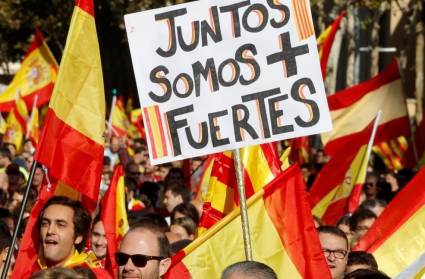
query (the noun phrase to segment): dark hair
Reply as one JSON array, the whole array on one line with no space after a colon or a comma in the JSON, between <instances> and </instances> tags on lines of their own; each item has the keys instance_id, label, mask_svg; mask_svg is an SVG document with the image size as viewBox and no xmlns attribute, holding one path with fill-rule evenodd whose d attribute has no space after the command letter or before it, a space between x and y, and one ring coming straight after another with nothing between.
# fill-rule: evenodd
<instances>
[{"instance_id":1,"label":"dark hair","mask_svg":"<svg viewBox=\"0 0 425 279\"><path fill-rule=\"evenodd\" d=\"M347 266L356 265L367 265L371 269L376 270L378 269L378 265L373 255L364 251L353 251L348 254L348 257Z\"/></svg>"},{"instance_id":2,"label":"dark hair","mask_svg":"<svg viewBox=\"0 0 425 279\"><path fill-rule=\"evenodd\" d=\"M182 218L177 218L172 221L171 225L178 225L182 227L186 231L188 235L195 235L197 226L193 220L189 217L180 217Z\"/></svg>"},{"instance_id":3,"label":"dark hair","mask_svg":"<svg viewBox=\"0 0 425 279\"><path fill-rule=\"evenodd\" d=\"M183 240L179 240L170 244L170 247L172 255L174 255L179 251L183 249L187 246L192 242L192 240L186 239L181 239Z\"/></svg>"},{"instance_id":4,"label":"dark hair","mask_svg":"<svg viewBox=\"0 0 425 279\"><path fill-rule=\"evenodd\" d=\"M162 228L152 223L139 223L128 231L126 235L132 232L140 230L145 230L149 231L154 234L157 238L159 250L159 256L167 258L171 256L170 244L166 235Z\"/></svg>"},{"instance_id":5,"label":"dark hair","mask_svg":"<svg viewBox=\"0 0 425 279\"><path fill-rule=\"evenodd\" d=\"M38 228L40 231L41 225L41 221L43 217L45 211L49 206L54 205L60 205L70 207L73 211L74 237L80 236L84 239L80 243L75 245L76 249L80 252L84 249L86 239L88 238L89 230L90 232L91 218L89 212L85 209L81 202L74 200L64 196L55 196L50 199L47 202L44 206L39 216L38 223Z\"/></svg>"},{"instance_id":6,"label":"dark hair","mask_svg":"<svg viewBox=\"0 0 425 279\"><path fill-rule=\"evenodd\" d=\"M183 184L185 180L185 176L183 170L179 168L171 168L168 173L164 180L164 183L165 187L171 186L173 184Z\"/></svg>"},{"instance_id":7,"label":"dark hair","mask_svg":"<svg viewBox=\"0 0 425 279\"><path fill-rule=\"evenodd\" d=\"M386 208L385 207L387 206L387 202L381 199L369 199L364 201L360 204L359 209L366 209L370 210L378 206Z\"/></svg>"},{"instance_id":8,"label":"dark hair","mask_svg":"<svg viewBox=\"0 0 425 279\"><path fill-rule=\"evenodd\" d=\"M60 267L52 267L54 268L50 268L39 271L31 275L30 279L73 279L77 278L77 274L74 270L66 268Z\"/></svg>"},{"instance_id":9,"label":"dark hair","mask_svg":"<svg viewBox=\"0 0 425 279\"><path fill-rule=\"evenodd\" d=\"M171 184L167 186L166 187L164 193L168 191L172 191L170 192L174 195L172 196L176 196L180 195L182 197L183 203L189 203L191 200L191 193L187 187L184 184L178 183L174 184Z\"/></svg>"},{"instance_id":10,"label":"dark hair","mask_svg":"<svg viewBox=\"0 0 425 279\"><path fill-rule=\"evenodd\" d=\"M336 227L340 226L341 225L345 225L349 226L351 217L348 213L347 215L342 216L338 221L336 225Z\"/></svg>"},{"instance_id":11,"label":"dark hair","mask_svg":"<svg viewBox=\"0 0 425 279\"><path fill-rule=\"evenodd\" d=\"M96 215L93 220L91 224L91 228L93 229L93 228L98 222L102 221L100 212L99 214Z\"/></svg>"},{"instance_id":12,"label":"dark hair","mask_svg":"<svg viewBox=\"0 0 425 279\"><path fill-rule=\"evenodd\" d=\"M77 277L75 278L78 279L95 279L97 278L94 272L90 269L86 267L82 266L77 266L72 269L76 272Z\"/></svg>"},{"instance_id":13,"label":"dark hair","mask_svg":"<svg viewBox=\"0 0 425 279\"><path fill-rule=\"evenodd\" d=\"M194 205L190 203L181 203L174 208L171 213L171 221L173 222L174 218L175 220L175 215L177 212L192 219L197 225L199 222L199 215L198 211Z\"/></svg>"},{"instance_id":14,"label":"dark hair","mask_svg":"<svg viewBox=\"0 0 425 279\"><path fill-rule=\"evenodd\" d=\"M5 205L7 204L8 200L8 196L7 192L2 189L0 189L0 205L6 206Z\"/></svg>"},{"instance_id":15,"label":"dark hair","mask_svg":"<svg viewBox=\"0 0 425 279\"><path fill-rule=\"evenodd\" d=\"M12 239L9 229L4 221L0 220L0 254L5 248L9 247Z\"/></svg>"},{"instance_id":16,"label":"dark hair","mask_svg":"<svg viewBox=\"0 0 425 279\"><path fill-rule=\"evenodd\" d=\"M221 279L225 279L230 278L231 274L240 273L241 275L250 276L259 279L276 279L278 278L276 274L273 269L266 265L266 264L254 261L241 261L243 262L238 262L226 267L221 276Z\"/></svg>"},{"instance_id":17,"label":"dark hair","mask_svg":"<svg viewBox=\"0 0 425 279\"><path fill-rule=\"evenodd\" d=\"M9 149L5 147L0 147L0 155L7 158L11 161L12 161L12 155Z\"/></svg>"},{"instance_id":18,"label":"dark hair","mask_svg":"<svg viewBox=\"0 0 425 279\"><path fill-rule=\"evenodd\" d=\"M348 248L350 247L349 244L348 239L346 235L343 231L336 227L332 226L322 226L318 228L317 229L317 230L319 234L322 233L330 234L344 239Z\"/></svg>"},{"instance_id":19,"label":"dark hair","mask_svg":"<svg viewBox=\"0 0 425 279\"><path fill-rule=\"evenodd\" d=\"M359 269L345 275L344 278L345 279L391 279L390 277L383 273L377 270L361 269Z\"/></svg>"},{"instance_id":20,"label":"dark hair","mask_svg":"<svg viewBox=\"0 0 425 279\"><path fill-rule=\"evenodd\" d=\"M377 218L376 214L371 211L367 209L359 209L351 216L350 221L350 230L354 232L357 228L358 224L362 221L368 219L375 219Z\"/></svg>"}]
</instances>

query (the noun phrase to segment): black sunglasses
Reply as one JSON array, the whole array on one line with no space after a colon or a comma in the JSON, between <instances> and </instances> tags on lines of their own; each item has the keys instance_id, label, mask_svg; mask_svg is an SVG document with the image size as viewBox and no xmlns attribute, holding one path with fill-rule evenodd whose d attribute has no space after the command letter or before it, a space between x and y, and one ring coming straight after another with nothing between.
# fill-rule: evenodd
<instances>
[{"instance_id":1,"label":"black sunglasses","mask_svg":"<svg viewBox=\"0 0 425 279\"><path fill-rule=\"evenodd\" d=\"M126 265L130 257L133 263L136 267L145 267L146 265L149 260L156 260L160 261L166 258L159 256L150 256L139 254L129 255L125 253L117 252L115 254L115 258L118 265L121 266Z\"/></svg>"}]
</instances>

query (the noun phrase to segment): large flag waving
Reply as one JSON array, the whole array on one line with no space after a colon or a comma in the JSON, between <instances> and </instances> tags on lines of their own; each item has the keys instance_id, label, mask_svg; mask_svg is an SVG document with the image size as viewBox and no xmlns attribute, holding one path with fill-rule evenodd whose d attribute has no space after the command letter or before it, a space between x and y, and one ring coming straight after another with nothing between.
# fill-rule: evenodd
<instances>
[{"instance_id":1,"label":"large flag waving","mask_svg":"<svg viewBox=\"0 0 425 279\"><path fill-rule=\"evenodd\" d=\"M294 165L278 176L269 184L251 197L247 202L250 225L253 257L255 261L265 262L274 269L279 278L308 278L312 279L319 278L323 279L330 278L330 273L323 255L314 225L305 190L305 185L298 166ZM173 259L173 265L166 278L180 279L193 278L218 278L226 266L245 259L243 251L243 242L241 228L240 212L237 208L204 234L176 255Z\"/></svg>"},{"instance_id":2,"label":"large flag waving","mask_svg":"<svg viewBox=\"0 0 425 279\"><path fill-rule=\"evenodd\" d=\"M103 160L103 135L105 127L105 105L100 56L94 17L92 0L78 0L75 6L57 80L54 89L45 121L44 129L34 158L48 169L47 176L48 180L57 182L45 192L46 198L40 197L36 205L31 212L29 221L14 269L13 278L27 278L31 273L33 267L37 265L38 232L35 226L39 211L50 196L55 195L64 195L81 199L86 208L93 211L97 203Z\"/></svg>"},{"instance_id":3,"label":"large flag waving","mask_svg":"<svg viewBox=\"0 0 425 279\"><path fill-rule=\"evenodd\" d=\"M7 124L7 128L3 140L5 142L10 143L15 145L16 150L20 150L25 136L27 127L28 111L27 107L25 103L20 96L20 94L17 94L16 99L12 108L8 115L6 122Z\"/></svg>"},{"instance_id":4,"label":"large flag waving","mask_svg":"<svg viewBox=\"0 0 425 279\"><path fill-rule=\"evenodd\" d=\"M403 90L398 67L397 62L393 61L386 69L377 76L365 82L347 89L328 97L328 102L331 114L333 125L333 130L328 133L322 134L322 140L325 145L325 150L327 154L332 155L336 154L345 148L352 137L361 132L373 119L379 110L382 110L382 120L377 132L375 143L397 138L402 135L409 135L409 123ZM368 138L363 138L366 143Z\"/></svg>"},{"instance_id":5,"label":"large flag waving","mask_svg":"<svg viewBox=\"0 0 425 279\"><path fill-rule=\"evenodd\" d=\"M211 171L208 189L203 195L204 199L204 210L200 222L200 228L207 229L239 205L239 196L237 190L237 181L236 181L234 161L231 152L220 153L215 156ZM281 172L280 165L281 165L275 144L271 143L268 144L258 145L242 148L241 153L246 196L249 197L260 190L277 176Z\"/></svg>"},{"instance_id":6,"label":"large flag waving","mask_svg":"<svg viewBox=\"0 0 425 279\"><path fill-rule=\"evenodd\" d=\"M102 200L101 215L101 219L104 225L108 245L106 265L105 268L112 274L117 274L118 268L114 257L115 253L118 249L120 242L129 228L126 209L124 175L123 167L121 165L116 168L111 183Z\"/></svg>"},{"instance_id":7,"label":"large flag waving","mask_svg":"<svg viewBox=\"0 0 425 279\"><path fill-rule=\"evenodd\" d=\"M17 72L9 86L0 95L0 111L5 112L10 111L14 104L15 96L19 92L25 101L27 106L31 106L35 97L38 96L37 106L40 106L47 103L51 96L58 69L57 63L49 48L45 42L43 36L37 29L34 38L26 54L19 71Z\"/></svg>"},{"instance_id":8,"label":"large flag waving","mask_svg":"<svg viewBox=\"0 0 425 279\"><path fill-rule=\"evenodd\" d=\"M326 73L328 61L333 43L337 32L340 26L342 20L346 14L347 13L343 10L340 14L328 28L318 37L317 41L318 41L320 61L323 79L327 78L326 77Z\"/></svg>"},{"instance_id":9,"label":"large flag waving","mask_svg":"<svg viewBox=\"0 0 425 279\"><path fill-rule=\"evenodd\" d=\"M72 17L66 45L62 59L60 69L46 116L43 132L34 158L48 168L48 175L60 181L61 189L66 188L76 190L82 198L89 210L94 210L97 203L102 170L104 143L103 135L105 128L105 101L101 63L94 16L93 0L78 0Z\"/></svg>"},{"instance_id":10,"label":"large flag waving","mask_svg":"<svg viewBox=\"0 0 425 279\"><path fill-rule=\"evenodd\" d=\"M360 241L354 249L357 250L363 250L373 254L377 261L380 269L392 277L397 275L417 260L425 252L425 194L425 168L422 169L409 183L391 202Z\"/></svg>"},{"instance_id":11,"label":"large flag waving","mask_svg":"<svg viewBox=\"0 0 425 279\"><path fill-rule=\"evenodd\" d=\"M365 130L350 139L343 151L339 154L333 155L331 159L322 169L315 180L310 191L310 200L314 215L320 218L327 224L334 225L345 213L353 213L359 204L359 199L362 187L366 179L367 168L370 155L370 150L368 150L368 144L363 144L363 138L369 138L369 143L371 147L375 135L372 135L372 122Z\"/></svg>"}]
</instances>

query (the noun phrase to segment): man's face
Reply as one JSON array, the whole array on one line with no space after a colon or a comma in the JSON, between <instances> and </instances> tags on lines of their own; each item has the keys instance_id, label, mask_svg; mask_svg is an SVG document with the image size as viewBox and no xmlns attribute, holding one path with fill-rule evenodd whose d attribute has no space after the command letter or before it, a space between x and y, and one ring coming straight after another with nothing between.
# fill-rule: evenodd
<instances>
[{"instance_id":1,"label":"man's face","mask_svg":"<svg viewBox=\"0 0 425 279\"><path fill-rule=\"evenodd\" d=\"M39 187L37 186L41 186L43 180L44 174L42 169L40 168L36 168L33 179L33 183L32 183L33 185Z\"/></svg>"},{"instance_id":2,"label":"man's face","mask_svg":"<svg viewBox=\"0 0 425 279\"><path fill-rule=\"evenodd\" d=\"M120 139L117 137L112 137L111 140L110 145L110 149L112 153L117 153L119 149L120 145Z\"/></svg>"},{"instance_id":3,"label":"man's face","mask_svg":"<svg viewBox=\"0 0 425 279\"><path fill-rule=\"evenodd\" d=\"M141 229L130 232L126 235L121 243L119 251L126 254L131 255L140 254L148 256L160 256L159 246L157 238L153 232ZM149 260L144 267L136 267L130 258L125 265L119 266L119 278L155 279L159 279L168 270L170 263L170 259L169 258L162 260Z\"/></svg>"},{"instance_id":4,"label":"man's face","mask_svg":"<svg viewBox=\"0 0 425 279\"><path fill-rule=\"evenodd\" d=\"M175 207L183 202L182 197L179 195L174 196L173 192L171 190L167 190L164 194L164 204L166 207L167 211L171 213L172 211Z\"/></svg>"},{"instance_id":5,"label":"man's face","mask_svg":"<svg viewBox=\"0 0 425 279\"><path fill-rule=\"evenodd\" d=\"M377 178L372 176L368 177L367 178L364 186L364 190L367 195L376 195L378 190L377 187Z\"/></svg>"},{"instance_id":6,"label":"man's face","mask_svg":"<svg viewBox=\"0 0 425 279\"><path fill-rule=\"evenodd\" d=\"M368 219L364 219L359 222L358 223L356 229L354 233L357 240L360 240L363 235L368 231L375 221L377 219L373 218L366 218Z\"/></svg>"},{"instance_id":7,"label":"man's face","mask_svg":"<svg viewBox=\"0 0 425 279\"><path fill-rule=\"evenodd\" d=\"M341 237L328 233L319 233L319 237L322 248L324 252L327 263L332 275L332 278L337 279L342 279L343 277L347 262L348 247L345 239ZM342 259L341 256L343 254L345 255Z\"/></svg>"},{"instance_id":8,"label":"man's face","mask_svg":"<svg viewBox=\"0 0 425 279\"><path fill-rule=\"evenodd\" d=\"M98 221L94 226L92 230L91 237L91 241L92 249L98 259L102 259L106 256L107 248L107 241L105 232L104 227L102 221Z\"/></svg>"},{"instance_id":9,"label":"man's face","mask_svg":"<svg viewBox=\"0 0 425 279\"><path fill-rule=\"evenodd\" d=\"M75 237L74 234L74 226L73 219L74 213L73 209L67 206L54 204L46 208L42 216L40 229L40 233L43 255L47 265L49 266L61 266L66 261L68 257L72 256L75 250L74 244L79 244L83 240L81 236Z\"/></svg>"}]
</instances>

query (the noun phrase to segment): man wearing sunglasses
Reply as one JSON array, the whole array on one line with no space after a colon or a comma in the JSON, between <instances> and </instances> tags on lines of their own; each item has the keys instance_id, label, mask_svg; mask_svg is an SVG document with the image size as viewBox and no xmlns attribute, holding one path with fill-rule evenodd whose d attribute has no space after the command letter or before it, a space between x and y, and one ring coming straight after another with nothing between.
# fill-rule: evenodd
<instances>
[{"instance_id":1,"label":"man wearing sunglasses","mask_svg":"<svg viewBox=\"0 0 425 279\"><path fill-rule=\"evenodd\" d=\"M318 228L319 238L322 248L325 257L333 279L343 279L347 263L347 256L349 251L349 247L348 240L345 233L339 229L335 227L329 226L322 226Z\"/></svg>"},{"instance_id":2,"label":"man wearing sunglasses","mask_svg":"<svg viewBox=\"0 0 425 279\"><path fill-rule=\"evenodd\" d=\"M119 251L115 255L116 261L119 267L119 278L157 279L161 278L167 271L171 264L170 253L170 245L164 232L158 227L152 224L146 224L134 227L128 231L121 243Z\"/></svg>"}]
</instances>

